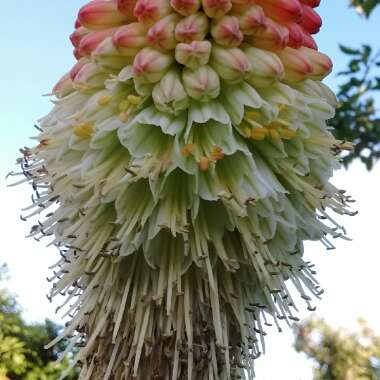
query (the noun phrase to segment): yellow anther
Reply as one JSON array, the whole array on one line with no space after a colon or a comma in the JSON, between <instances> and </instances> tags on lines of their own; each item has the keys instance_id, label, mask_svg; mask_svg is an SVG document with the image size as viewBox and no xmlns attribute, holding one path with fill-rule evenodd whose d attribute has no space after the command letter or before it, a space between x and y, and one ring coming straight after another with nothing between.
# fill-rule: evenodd
<instances>
[{"instance_id":1,"label":"yellow anther","mask_svg":"<svg viewBox=\"0 0 380 380\"><path fill-rule=\"evenodd\" d=\"M290 139L294 138L297 132L296 131L289 128L283 128L280 130L280 134L282 138L286 139Z\"/></svg>"},{"instance_id":2,"label":"yellow anther","mask_svg":"<svg viewBox=\"0 0 380 380\"><path fill-rule=\"evenodd\" d=\"M73 130L74 134L78 137L84 138L88 138L91 137L94 132L95 128L94 129L94 124L90 122L85 122L87 123L82 123L75 126L74 126Z\"/></svg>"},{"instance_id":3,"label":"yellow anther","mask_svg":"<svg viewBox=\"0 0 380 380\"><path fill-rule=\"evenodd\" d=\"M98 103L100 106L104 106L108 105L111 99L111 96L109 95L104 95L100 97L99 96Z\"/></svg>"},{"instance_id":4,"label":"yellow anther","mask_svg":"<svg viewBox=\"0 0 380 380\"><path fill-rule=\"evenodd\" d=\"M224 153L221 147L215 146L212 151L211 155L211 159L214 161L217 161L223 159L224 155Z\"/></svg>"},{"instance_id":5,"label":"yellow anther","mask_svg":"<svg viewBox=\"0 0 380 380\"><path fill-rule=\"evenodd\" d=\"M270 135L273 140L278 140L282 137L280 137L280 132L279 134L278 130L272 128L270 129L269 130Z\"/></svg>"},{"instance_id":6,"label":"yellow anther","mask_svg":"<svg viewBox=\"0 0 380 380\"><path fill-rule=\"evenodd\" d=\"M247 138L250 138L251 136L251 128L247 127L244 128L244 133Z\"/></svg>"},{"instance_id":7,"label":"yellow anther","mask_svg":"<svg viewBox=\"0 0 380 380\"><path fill-rule=\"evenodd\" d=\"M194 144L186 144L181 150L181 155L185 157L187 157L196 149L196 145Z\"/></svg>"},{"instance_id":8,"label":"yellow anther","mask_svg":"<svg viewBox=\"0 0 380 380\"><path fill-rule=\"evenodd\" d=\"M278 111L280 112L284 111L287 107L287 105L283 104L279 104L278 107Z\"/></svg>"},{"instance_id":9,"label":"yellow anther","mask_svg":"<svg viewBox=\"0 0 380 380\"><path fill-rule=\"evenodd\" d=\"M140 96L132 95L128 95L127 99L130 104L135 105L139 105L141 103L142 99Z\"/></svg>"},{"instance_id":10,"label":"yellow anther","mask_svg":"<svg viewBox=\"0 0 380 380\"><path fill-rule=\"evenodd\" d=\"M202 157L199 162L199 167L201 171L207 171L209 167L210 161L207 157Z\"/></svg>"},{"instance_id":11,"label":"yellow anther","mask_svg":"<svg viewBox=\"0 0 380 380\"><path fill-rule=\"evenodd\" d=\"M268 131L267 129L263 127L264 128L252 128L251 130L250 137L255 140L264 140L268 133Z\"/></svg>"},{"instance_id":12,"label":"yellow anther","mask_svg":"<svg viewBox=\"0 0 380 380\"><path fill-rule=\"evenodd\" d=\"M247 111L244 115L250 119L256 119L260 117L260 113L257 111Z\"/></svg>"},{"instance_id":13,"label":"yellow anther","mask_svg":"<svg viewBox=\"0 0 380 380\"><path fill-rule=\"evenodd\" d=\"M123 111L127 111L130 107L130 104L128 100L124 100L119 103L119 110L123 112Z\"/></svg>"},{"instance_id":14,"label":"yellow anther","mask_svg":"<svg viewBox=\"0 0 380 380\"><path fill-rule=\"evenodd\" d=\"M129 116L127 112L121 112L119 115L120 122L121 121L125 123L127 123L129 119Z\"/></svg>"}]
</instances>

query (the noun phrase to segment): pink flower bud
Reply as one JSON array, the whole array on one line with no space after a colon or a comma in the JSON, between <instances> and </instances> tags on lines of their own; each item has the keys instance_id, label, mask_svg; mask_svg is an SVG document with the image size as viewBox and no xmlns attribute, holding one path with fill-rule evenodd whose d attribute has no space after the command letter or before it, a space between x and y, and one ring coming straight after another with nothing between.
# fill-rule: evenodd
<instances>
[{"instance_id":1,"label":"pink flower bud","mask_svg":"<svg viewBox=\"0 0 380 380\"><path fill-rule=\"evenodd\" d=\"M224 16L220 18L213 20L211 28L211 34L215 41L217 43L223 46L232 47L236 47L240 45L244 37L242 32L240 31L238 18L233 16Z\"/></svg>"},{"instance_id":2,"label":"pink flower bud","mask_svg":"<svg viewBox=\"0 0 380 380\"><path fill-rule=\"evenodd\" d=\"M61 98L69 94L74 91L73 83L69 73L68 73L62 77L54 87L52 91L52 92L57 98Z\"/></svg>"},{"instance_id":3,"label":"pink flower bud","mask_svg":"<svg viewBox=\"0 0 380 380\"><path fill-rule=\"evenodd\" d=\"M245 53L252 67L250 76L248 77L247 81L255 86L260 87L265 87L269 86L273 83L280 80L284 77L284 67L280 59L275 53L253 47L249 47L244 49L244 53Z\"/></svg>"},{"instance_id":4,"label":"pink flower bud","mask_svg":"<svg viewBox=\"0 0 380 380\"><path fill-rule=\"evenodd\" d=\"M285 75L284 80L291 82L296 82L304 80L313 73L313 66L309 59L299 50L288 47L277 52L276 53L281 60L285 68Z\"/></svg>"},{"instance_id":5,"label":"pink flower bud","mask_svg":"<svg viewBox=\"0 0 380 380\"><path fill-rule=\"evenodd\" d=\"M76 19L75 23L74 24L75 29L78 29L81 25L80 21L78 20L80 19Z\"/></svg>"},{"instance_id":6,"label":"pink flower bud","mask_svg":"<svg viewBox=\"0 0 380 380\"><path fill-rule=\"evenodd\" d=\"M117 7L119 11L125 15L132 21L134 18L134 10L137 0L117 0Z\"/></svg>"},{"instance_id":7,"label":"pink flower bud","mask_svg":"<svg viewBox=\"0 0 380 380\"><path fill-rule=\"evenodd\" d=\"M148 24L149 25L159 20L172 12L169 2L166 0L138 0L134 9L134 15L138 20L139 22Z\"/></svg>"},{"instance_id":8,"label":"pink flower bud","mask_svg":"<svg viewBox=\"0 0 380 380\"><path fill-rule=\"evenodd\" d=\"M78 73L85 64L89 63L89 59L87 58L81 58L73 67L70 71L69 74L71 79L74 80L74 79Z\"/></svg>"},{"instance_id":9,"label":"pink flower bud","mask_svg":"<svg viewBox=\"0 0 380 380\"><path fill-rule=\"evenodd\" d=\"M84 37L82 39L80 43L79 48L82 54L86 55L90 55L106 38L110 37L115 33L116 29L117 28L110 28L108 29L99 31L95 31L88 34Z\"/></svg>"},{"instance_id":10,"label":"pink flower bud","mask_svg":"<svg viewBox=\"0 0 380 380\"><path fill-rule=\"evenodd\" d=\"M289 33L288 29L284 26L268 18L266 28L260 28L255 31L249 40L253 46L264 49L269 50L278 49L282 49L288 44L289 38Z\"/></svg>"},{"instance_id":11,"label":"pink flower bud","mask_svg":"<svg viewBox=\"0 0 380 380\"><path fill-rule=\"evenodd\" d=\"M172 64L174 60L172 55L162 53L156 49L150 47L146 47L137 54L134 60L133 65L133 73L135 77L137 77L140 83L155 83L159 81L165 74L168 70Z\"/></svg>"},{"instance_id":12,"label":"pink flower bud","mask_svg":"<svg viewBox=\"0 0 380 380\"><path fill-rule=\"evenodd\" d=\"M237 48L225 48L214 45L212 49L210 65L214 68L221 78L229 82L238 82L248 76L252 68L252 67L246 55L241 49Z\"/></svg>"},{"instance_id":13,"label":"pink flower bud","mask_svg":"<svg viewBox=\"0 0 380 380\"><path fill-rule=\"evenodd\" d=\"M199 67L208 63L210 58L211 51L212 45L209 41L194 41L189 44L181 43L176 46L175 55L176 61L181 64L191 69L195 69Z\"/></svg>"},{"instance_id":14,"label":"pink flower bud","mask_svg":"<svg viewBox=\"0 0 380 380\"><path fill-rule=\"evenodd\" d=\"M158 109L164 112L168 112L170 113L177 114L189 107L190 100L187 94L181 81L180 75L177 70L170 70L160 81L154 88L152 93L152 97L155 104Z\"/></svg>"},{"instance_id":15,"label":"pink flower bud","mask_svg":"<svg viewBox=\"0 0 380 380\"><path fill-rule=\"evenodd\" d=\"M318 47L315 41L311 35L306 31L302 29L303 35L303 45L312 49L317 50L318 50Z\"/></svg>"},{"instance_id":16,"label":"pink flower bud","mask_svg":"<svg viewBox=\"0 0 380 380\"><path fill-rule=\"evenodd\" d=\"M254 33L256 29L264 27L267 25L266 18L262 8L256 5L253 5L245 11L239 18L239 23L241 31L246 35L250 35Z\"/></svg>"},{"instance_id":17,"label":"pink flower bud","mask_svg":"<svg viewBox=\"0 0 380 380\"><path fill-rule=\"evenodd\" d=\"M289 39L288 46L292 47L293 48L297 48L301 47L304 43L304 33L302 29L298 24L294 23L290 23L286 25L286 26L289 32Z\"/></svg>"},{"instance_id":18,"label":"pink flower bud","mask_svg":"<svg viewBox=\"0 0 380 380\"><path fill-rule=\"evenodd\" d=\"M112 37L108 37L100 44L92 54L94 61L99 65L106 69L113 70L119 70L126 65L131 62L127 57L123 56L120 52L115 46L112 41Z\"/></svg>"},{"instance_id":19,"label":"pink flower bud","mask_svg":"<svg viewBox=\"0 0 380 380\"><path fill-rule=\"evenodd\" d=\"M305 30L311 34L315 34L318 33L322 25L322 20L320 16L318 14L312 7L305 5L303 5L303 16L301 21L300 24Z\"/></svg>"},{"instance_id":20,"label":"pink flower bud","mask_svg":"<svg viewBox=\"0 0 380 380\"><path fill-rule=\"evenodd\" d=\"M142 24L135 22L121 27L116 31L113 37L113 43L120 53L126 56L134 56L147 44L146 37L146 27Z\"/></svg>"},{"instance_id":21,"label":"pink flower bud","mask_svg":"<svg viewBox=\"0 0 380 380\"><path fill-rule=\"evenodd\" d=\"M218 75L210 66L206 65L198 68L194 70L186 68L183 69L182 77L184 86L187 93L190 97L195 99L199 101L206 102L219 96L220 92L220 80Z\"/></svg>"},{"instance_id":22,"label":"pink flower bud","mask_svg":"<svg viewBox=\"0 0 380 380\"><path fill-rule=\"evenodd\" d=\"M200 8L201 4L200 0L171 0L170 3L173 9L180 14L184 16L188 16L197 12Z\"/></svg>"},{"instance_id":23,"label":"pink flower bud","mask_svg":"<svg viewBox=\"0 0 380 380\"><path fill-rule=\"evenodd\" d=\"M231 0L202 0L203 9L207 16L211 18L217 18L221 17L227 13L231 10L232 6Z\"/></svg>"},{"instance_id":24,"label":"pink flower bud","mask_svg":"<svg viewBox=\"0 0 380 380\"><path fill-rule=\"evenodd\" d=\"M101 1L91 2L87 4L80 9L78 17L81 25L93 30L101 30L120 25L128 21L127 17L119 11L115 2L99 0Z\"/></svg>"},{"instance_id":25,"label":"pink flower bud","mask_svg":"<svg viewBox=\"0 0 380 380\"><path fill-rule=\"evenodd\" d=\"M149 30L147 34L147 41L150 45L154 45L160 48L167 50L171 50L176 47L175 30L177 24L180 18L177 14L170 14L159 21L152 26Z\"/></svg>"},{"instance_id":26,"label":"pink flower bud","mask_svg":"<svg viewBox=\"0 0 380 380\"><path fill-rule=\"evenodd\" d=\"M90 30L84 27L78 27L70 36L70 40L73 46L77 48L78 47L79 47L81 41L84 37L90 33Z\"/></svg>"},{"instance_id":27,"label":"pink flower bud","mask_svg":"<svg viewBox=\"0 0 380 380\"><path fill-rule=\"evenodd\" d=\"M303 47L298 50L312 63L312 71L309 77L314 80L321 80L325 78L332 70L333 65L332 62L328 56L315 50L305 47Z\"/></svg>"},{"instance_id":28,"label":"pink flower bud","mask_svg":"<svg viewBox=\"0 0 380 380\"><path fill-rule=\"evenodd\" d=\"M206 36L209 30L209 23L208 18L201 12L188 16L181 20L177 25L175 30L175 34L176 40L180 42L189 43L195 40L203 40Z\"/></svg>"},{"instance_id":29,"label":"pink flower bud","mask_svg":"<svg viewBox=\"0 0 380 380\"><path fill-rule=\"evenodd\" d=\"M298 0L259 0L256 2L264 8L265 14L269 15L274 20L282 23L297 22L301 21L302 15L302 6Z\"/></svg>"}]
</instances>

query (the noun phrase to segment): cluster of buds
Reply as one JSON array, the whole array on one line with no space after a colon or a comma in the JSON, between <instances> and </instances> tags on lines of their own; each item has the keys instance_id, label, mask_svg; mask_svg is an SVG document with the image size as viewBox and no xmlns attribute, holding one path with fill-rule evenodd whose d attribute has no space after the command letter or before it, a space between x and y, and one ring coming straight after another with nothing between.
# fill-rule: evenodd
<instances>
[{"instance_id":1,"label":"cluster of buds","mask_svg":"<svg viewBox=\"0 0 380 380\"><path fill-rule=\"evenodd\" d=\"M36 191L29 217L43 213L29 235L38 239L51 235L62 256L50 279L54 284L50 296L66 295L65 307L72 320L52 345L64 337L70 337L68 348L78 347L74 362L81 366L80 378L90 380L164 379L185 380L254 379L253 362L264 349L264 326L270 326L269 319L280 329L280 320L294 321L296 309L287 281L312 311L311 296L319 297L322 291L315 279L312 265L303 259L303 241L318 240L329 249L334 247L329 237L344 237L344 230L331 217L329 210L348 215L348 197L328 182L332 171L339 166L338 152L352 147L349 143L335 140L327 125L337 107L335 96L321 81L333 69L330 59L318 50L313 36L321 28L321 19L315 10L321 0L93 0L80 9L74 32L71 37L77 62L52 90L56 98L54 110L40 122L38 144L35 148L22 150L22 172Z\"/></svg>"},{"instance_id":2,"label":"cluster of buds","mask_svg":"<svg viewBox=\"0 0 380 380\"><path fill-rule=\"evenodd\" d=\"M154 86L162 87L161 81L168 72L173 72L190 98L206 102L219 95L220 80L231 83L236 83L246 80L256 86L266 86L275 80L291 83L299 82L308 78L321 80L331 71L332 65L328 57L317 51L312 35L319 31L321 20L314 8L319 5L319 1L303 0L259 0L255 1L207 0L140 0L127 2L119 0L100 0L91 2L80 9L76 30L71 37L79 62L95 61L103 70L118 70L128 64L132 65L136 87L141 88L143 82L152 92ZM55 94L66 93L67 81L63 81L55 89ZM86 75L82 72L79 79L72 77L73 82L82 84ZM184 96L181 91L178 101ZM85 66L90 72L92 66ZM90 81L93 75L87 74Z\"/></svg>"}]
</instances>

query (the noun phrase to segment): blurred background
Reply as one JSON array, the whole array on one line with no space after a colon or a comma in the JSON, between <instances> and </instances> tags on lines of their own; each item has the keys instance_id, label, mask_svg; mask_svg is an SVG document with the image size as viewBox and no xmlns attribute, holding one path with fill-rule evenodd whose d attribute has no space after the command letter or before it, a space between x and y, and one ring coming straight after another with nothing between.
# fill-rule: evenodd
<instances>
[{"instance_id":1,"label":"blurred background","mask_svg":"<svg viewBox=\"0 0 380 380\"><path fill-rule=\"evenodd\" d=\"M379 247L380 189L380 167L377 161L380 156L380 0L322 0L319 11L324 21L324 27L316 39L321 50L332 58L335 64L334 72L326 81L338 94L341 106L332 122L339 138L354 141L356 145L355 151L344 159L344 168L335 174L334 184L347 191L358 201L354 206L360 211L356 217L342 220L353 242L336 241L336 251L327 251L319 243L307 244L307 258L315 263L321 284L326 291L322 302L316 302L317 310L312 316L307 310L300 309L301 324L280 334L275 331L268 331L266 355L256 361L257 380L339 380L380 379L380 350L379 283L380 253ZM55 83L73 65L72 49L68 37L72 32L76 14L83 1L39 0L20 0L2 2L0 77L0 119L2 134L0 154L0 224L1 228L0 271L0 380L58 380L61 372L68 365L67 360L60 364L54 362L65 343L50 352L41 348L58 333L64 321L55 312L56 306L47 300L49 267L57 257L55 249L24 238L30 227L19 219L20 209L29 204L29 187L7 187L6 174L14 169L19 148L34 144L29 139L35 132L33 124L53 107L47 95ZM69 378L76 379L76 374L72 371Z\"/></svg>"}]
</instances>

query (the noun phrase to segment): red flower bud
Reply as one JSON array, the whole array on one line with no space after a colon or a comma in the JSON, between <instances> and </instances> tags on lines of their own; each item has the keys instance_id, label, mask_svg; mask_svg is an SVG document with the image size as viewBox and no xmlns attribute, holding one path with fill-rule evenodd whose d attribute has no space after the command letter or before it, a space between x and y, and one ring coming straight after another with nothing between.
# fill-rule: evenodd
<instances>
[{"instance_id":1,"label":"red flower bud","mask_svg":"<svg viewBox=\"0 0 380 380\"><path fill-rule=\"evenodd\" d=\"M115 32L117 28L111 28L106 30L96 31L92 32L83 37L80 43L79 48L82 54L89 55L107 38L112 36Z\"/></svg>"},{"instance_id":2,"label":"red flower bud","mask_svg":"<svg viewBox=\"0 0 380 380\"><path fill-rule=\"evenodd\" d=\"M293 48L297 48L301 47L304 43L304 33L302 29L298 24L295 23L291 23L286 25L287 28L289 32L289 39L288 46L289 46Z\"/></svg>"},{"instance_id":3,"label":"red flower bud","mask_svg":"<svg viewBox=\"0 0 380 380\"><path fill-rule=\"evenodd\" d=\"M86 27L93 30L100 30L105 29L116 26L121 25L129 19L126 16L118 10L116 2L98 0L100 1L91 2L84 6L80 9L78 18L81 24Z\"/></svg>"},{"instance_id":4,"label":"red flower bud","mask_svg":"<svg viewBox=\"0 0 380 380\"><path fill-rule=\"evenodd\" d=\"M303 28L311 34L315 34L319 32L320 29L322 24L322 20L321 18L315 10L309 6L305 5L303 5L303 16L301 21L300 24Z\"/></svg>"},{"instance_id":5,"label":"red flower bud","mask_svg":"<svg viewBox=\"0 0 380 380\"><path fill-rule=\"evenodd\" d=\"M258 4L264 8L265 14L270 16L273 20L283 23L295 22L299 22L302 17L302 6L298 0L257 0Z\"/></svg>"}]
</instances>

